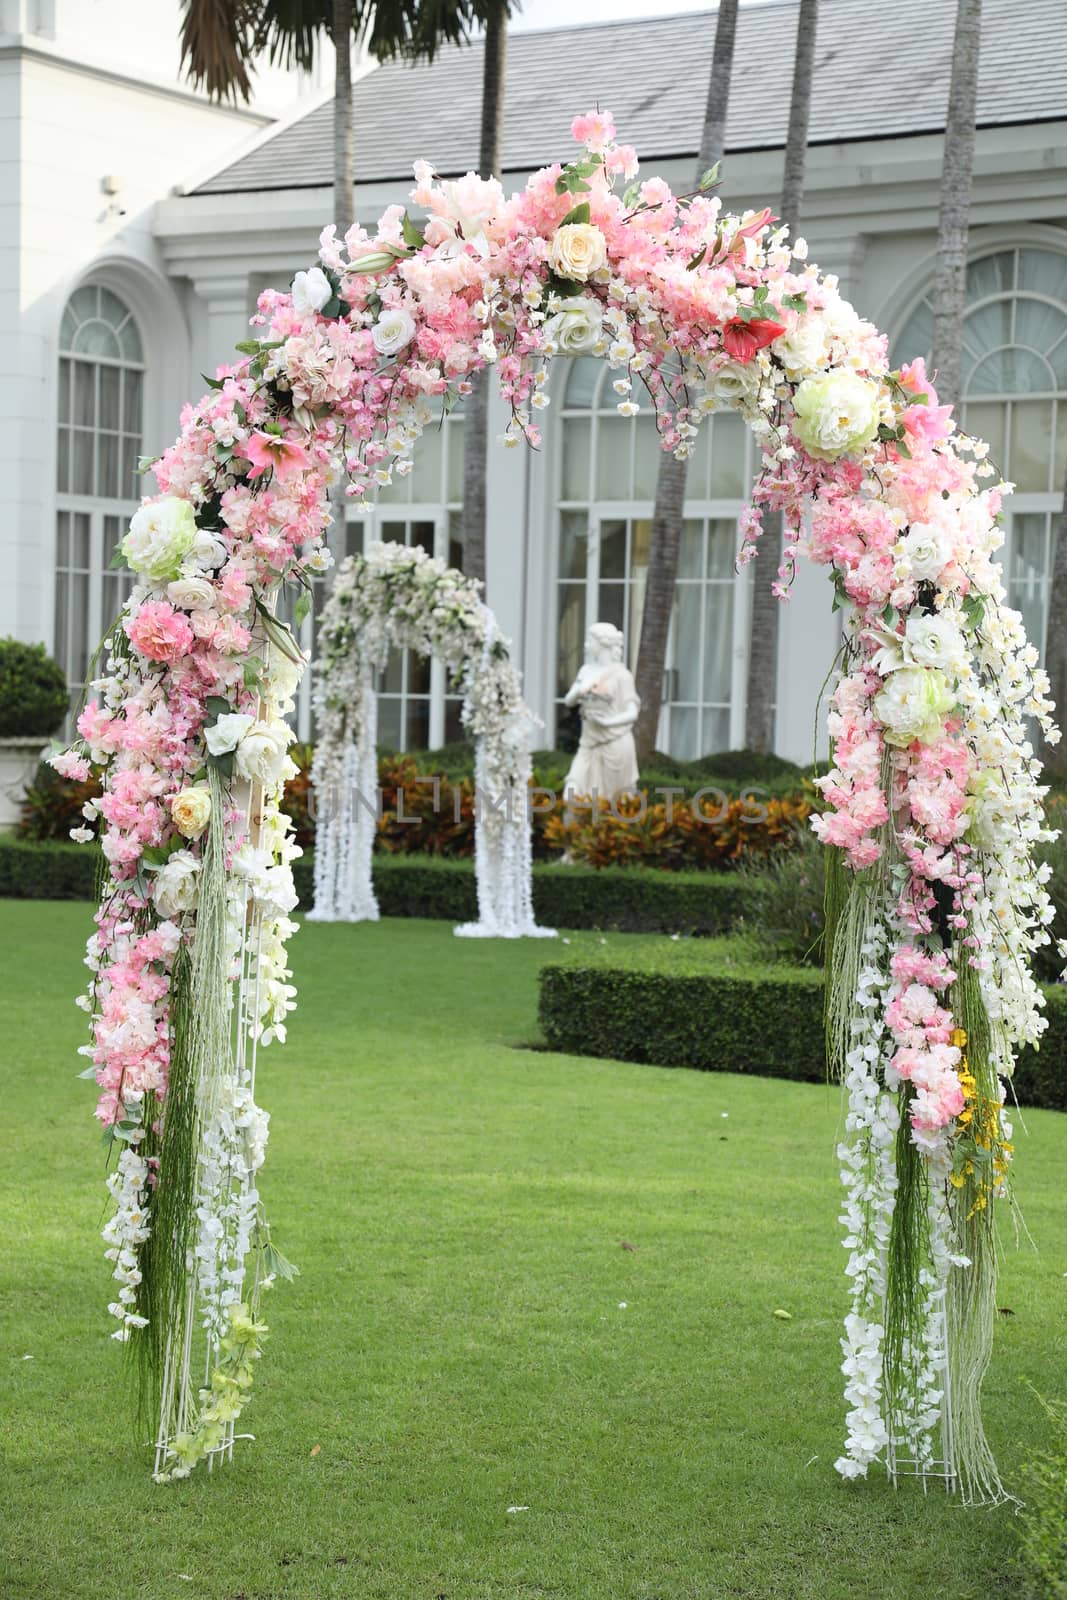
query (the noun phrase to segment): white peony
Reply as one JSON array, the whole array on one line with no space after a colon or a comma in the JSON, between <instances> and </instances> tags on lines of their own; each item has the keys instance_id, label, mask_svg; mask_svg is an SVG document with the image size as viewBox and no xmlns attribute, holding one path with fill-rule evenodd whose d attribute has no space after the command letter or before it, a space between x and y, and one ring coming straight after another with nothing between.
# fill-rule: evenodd
<instances>
[{"instance_id":1,"label":"white peony","mask_svg":"<svg viewBox=\"0 0 1067 1600\"><path fill-rule=\"evenodd\" d=\"M933 525L917 522L912 524L902 541L904 556L909 568L909 575L916 581L936 581L952 556L951 540L945 531Z\"/></svg>"},{"instance_id":2,"label":"white peony","mask_svg":"<svg viewBox=\"0 0 1067 1600\"><path fill-rule=\"evenodd\" d=\"M254 723L255 719L250 715L242 713L226 713L217 718L215 723L205 729L205 738L210 754L217 757L234 750Z\"/></svg>"},{"instance_id":3,"label":"white peony","mask_svg":"<svg viewBox=\"0 0 1067 1600\"><path fill-rule=\"evenodd\" d=\"M286 762L286 753L293 736L291 728L281 720L271 723L257 722L244 733L236 747L236 770L240 776L250 781L259 783L272 790L281 782Z\"/></svg>"},{"instance_id":4,"label":"white peony","mask_svg":"<svg viewBox=\"0 0 1067 1600\"><path fill-rule=\"evenodd\" d=\"M179 832L186 838L192 840L198 839L206 829L211 816L211 799L209 789L203 786L185 787L170 799L170 808L172 819Z\"/></svg>"},{"instance_id":5,"label":"white peony","mask_svg":"<svg viewBox=\"0 0 1067 1600\"><path fill-rule=\"evenodd\" d=\"M167 497L158 501L144 505L132 517L129 530L120 545L121 552L131 568L151 582L159 584L177 578L183 560L195 544L197 533L194 510L190 501L177 497Z\"/></svg>"},{"instance_id":6,"label":"white peony","mask_svg":"<svg viewBox=\"0 0 1067 1600\"><path fill-rule=\"evenodd\" d=\"M306 271L298 271L293 279L292 290L292 298L294 309L301 313L318 312L332 299L333 292L329 281L321 267L316 266Z\"/></svg>"},{"instance_id":7,"label":"white peony","mask_svg":"<svg viewBox=\"0 0 1067 1600\"><path fill-rule=\"evenodd\" d=\"M760 381L760 370L756 361L745 364L730 360L726 360L707 372L705 379L705 392L698 407L705 412L713 412L723 405L732 407L756 396Z\"/></svg>"},{"instance_id":8,"label":"white peony","mask_svg":"<svg viewBox=\"0 0 1067 1600\"><path fill-rule=\"evenodd\" d=\"M834 460L842 455L859 452L876 438L881 414L881 388L877 383L850 371L840 369L824 375L805 379L795 391L793 402L793 431L809 455L822 460Z\"/></svg>"},{"instance_id":9,"label":"white peony","mask_svg":"<svg viewBox=\"0 0 1067 1600\"><path fill-rule=\"evenodd\" d=\"M550 243L548 257L550 266L561 278L585 281L594 273L605 266L607 261L606 241L602 232L597 226L587 223L569 223L558 228Z\"/></svg>"},{"instance_id":10,"label":"white peony","mask_svg":"<svg viewBox=\"0 0 1067 1600\"><path fill-rule=\"evenodd\" d=\"M602 316L597 302L584 296L576 296L560 301L554 314L547 319L544 325L545 344L554 346L560 354L571 356L587 354L597 350L604 338Z\"/></svg>"},{"instance_id":11,"label":"white peony","mask_svg":"<svg viewBox=\"0 0 1067 1600\"><path fill-rule=\"evenodd\" d=\"M903 749L917 740L923 743L934 743L942 732L945 718L954 707L955 700L943 673L939 669L911 666L893 672L873 701L873 711L883 726L886 744Z\"/></svg>"},{"instance_id":12,"label":"white peony","mask_svg":"<svg viewBox=\"0 0 1067 1600\"><path fill-rule=\"evenodd\" d=\"M216 601L216 590L211 582L201 577L192 576L178 578L167 585L167 599L177 608L188 611L201 611L210 609Z\"/></svg>"},{"instance_id":13,"label":"white peony","mask_svg":"<svg viewBox=\"0 0 1067 1600\"><path fill-rule=\"evenodd\" d=\"M401 308L385 309L372 329L372 337L375 348L380 355L388 357L396 354L410 344L415 335L416 327L414 319L409 312Z\"/></svg>"},{"instance_id":14,"label":"white peony","mask_svg":"<svg viewBox=\"0 0 1067 1600\"><path fill-rule=\"evenodd\" d=\"M906 625L903 654L911 665L926 667L936 667L952 676L962 668L967 658L967 649L963 634L954 619L945 613L929 615L916 615L909 618Z\"/></svg>"},{"instance_id":15,"label":"white peony","mask_svg":"<svg viewBox=\"0 0 1067 1600\"><path fill-rule=\"evenodd\" d=\"M165 864L158 871L153 889L153 899L157 910L161 916L168 919L195 909L198 903L200 863L189 851L179 850L171 855Z\"/></svg>"},{"instance_id":16,"label":"white peony","mask_svg":"<svg viewBox=\"0 0 1067 1600\"><path fill-rule=\"evenodd\" d=\"M199 528L192 546L182 563L180 571L182 576L197 576L204 572L217 570L226 561L228 552L224 543L218 535Z\"/></svg>"}]
</instances>

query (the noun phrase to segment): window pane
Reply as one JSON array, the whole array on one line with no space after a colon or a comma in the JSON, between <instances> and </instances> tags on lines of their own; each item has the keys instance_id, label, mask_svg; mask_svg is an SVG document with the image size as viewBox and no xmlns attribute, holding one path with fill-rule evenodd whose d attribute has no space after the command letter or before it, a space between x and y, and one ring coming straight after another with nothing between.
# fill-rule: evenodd
<instances>
[{"instance_id":1,"label":"window pane","mask_svg":"<svg viewBox=\"0 0 1067 1600\"><path fill-rule=\"evenodd\" d=\"M1067 257L1055 251L1021 250L1019 254L1018 286L1020 290L1029 290L1046 295L1067 302Z\"/></svg>"},{"instance_id":2,"label":"window pane","mask_svg":"<svg viewBox=\"0 0 1067 1600\"><path fill-rule=\"evenodd\" d=\"M1057 404L1056 440L1055 461L1053 475L1053 487L1056 491L1064 482L1067 475L1067 399L1061 399Z\"/></svg>"},{"instance_id":3,"label":"window pane","mask_svg":"<svg viewBox=\"0 0 1067 1600\"><path fill-rule=\"evenodd\" d=\"M559 578L584 580L586 574L588 543L588 518L586 512L562 511L560 517Z\"/></svg>"},{"instance_id":4,"label":"window pane","mask_svg":"<svg viewBox=\"0 0 1067 1600\"><path fill-rule=\"evenodd\" d=\"M418 502L438 503L442 498L442 474L443 444L441 421L434 420L425 429L414 450L414 469L410 476L411 488L411 499Z\"/></svg>"},{"instance_id":5,"label":"window pane","mask_svg":"<svg viewBox=\"0 0 1067 1600\"><path fill-rule=\"evenodd\" d=\"M572 361L567 379L564 404L568 408L589 408L593 405L599 380L605 369L600 359L584 357Z\"/></svg>"},{"instance_id":6,"label":"window pane","mask_svg":"<svg viewBox=\"0 0 1067 1600\"><path fill-rule=\"evenodd\" d=\"M557 634L558 644L558 693L562 695L566 693L575 677L584 657L585 615L585 584L563 583L558 586Z\"/></svg>"},{"instance_id":7,"label":"window pane","mask_svg":"<svg viewBox=\"0 0 1067 1600\"><path fill-rule=\"evenodd\" d=\"M418 546L424 549L430 556L434 554L436 530L434 522L429 520L414 520L408 526L408 534L407 543L411 546Z\"/></svg>"},{"instance_id":8,"label":"window pane","mask_svg":"<svg viewBox=\"0 0 1067 1600\"><path fill-rule=\"evenodd\" d=\"M654 417L650 411L638 416L633 423L634 477L634 497L639 500L654 500L659 467L664 455L660 445Z\"/></svg>"},{"instance_id":9,"label":"window pane","mask_svg":"<svg viewBox=\"0 0 1067 1600\"><path fill-rule=\"evenodd\" d=\"M974 301L1011 291L1014 285L1014 252L1008 251L985 257L967 266L967 301Z\"/></svg>"},{"instance_id":10,"label":"window pane","mask_svg":"<svg viewBox=\"0 0 1067 1600\"><path fill-rule=\"evenodd\" d=\"M428 700L408 700L406 708L406 750L426 750L429 746L429 722L430 706Z\"/></svg>"},{"instance_id":11,"label":"window pane","mask_svg":"<svg viewBox=\"0 0 1067 1600\"><path fill-rule=\"evenodd\" d=\"M928 357L931 349L933 336L933 312L925 300L912 314L902 333L895 342L894 347L893 359L896 364L903 364L919 357Z\"/></svg>"},{"instance_id":12,"label":"window pane","mask_svg":"<svg viewBox=\"0 0 1067 1600\"><path fill-rule=\"evenodd\" d=\"M452 743L464 738L466 732L462 724L461 715L462 701L454 698L448 698L445 702L445 714L444 737L446 743Z\"/></svg>"},{"instance_id":13,"label":"window pane","mask_svg":"<svg viewBox=\"0 0 1067 1600\"><path fill-rule=\"evenodd\" d=\"M699 701L701 680L700 638L703 585L695 583L681 583L676 591L672 638L673 646L672 654L673 674L672 698L684 701Z\"/></svg>"},{"instance_id":14,"label":"window pane","mask_svg":"<svg viewBox=\"0 0 1067 1600\"><path fill-rule=\"evenodd\" d=\"M92 320L81 325L74 337L73 348L77 353L90 356L99 356L116 359L120 357L122 353L118 339L112 328L99 320Z\"/></svg>"},{"instance_id":15,"label":"window pane","mask_svg":"<svg viewBox=\"0 0 1067 1600\"><path fill-rule=\"evenodd\" d=\"M71 422L71 387L72 381L71 368L72 364L68 359L62 358L59 363L58 398L58 419L61 424Z\"/></svg>"},{"instance_id":16,"label":"window pane","mask_svg":"<svg viewBox=\"0 0 1067 1600\"><path fill-rule=\"evenodd\" d=\"M119 340L124 358L131 361L142 362L143 354L139 331L131 315L119 331Z\"/></svg>"},{"instance_id":17,"label":"window pane","mask_svg":"<svg viewBox=\"0 0 1067 1600\"><path fill-rule=\"evenodd\" d=\"M670 711L669 727L670 753L676 760L694 760L698 756L700 713L697 708L684 708L672 704Z\"/></svg>"},{"instance_id":18,"label":"window pane","mask_svg":"<svg viewBox=\"0 0 1067 1600\"><path fill-rule=\"evenodd\" d=\"M420 654L413 650L407 650L407 690L409 694L429 694L430 690L431 658Z\"/></svg>"},{"instance_id":19,"label":"window pane","mask_svg":"<svg viewBox=\"0 0 1067 1600\"><path fill-rule=\"evenodd\" d=\"M715 584L707 587L704 653L704 701L714 703L728 703L730 699L732 644L733 589L731 585Z\"/></svg>"},{"instance_id":20,"label":"window pane","mask_svg":"<svg viewBox=\"0 0 1067 1600\"><path fill-rule=\"evenodd\" d=\"M401 746L401 702L396 698L389 698L383 695L379 697L377 709L378 713L378 745L388 750L398 750Z\"/></svg>"},{"instance_id":21,"label":"window pane","mask_svg":"<svg viewBox=\"0 0 1067 1600\"><path fill-rule=\"evenodd\" d=\"M71 491L76 494L92 495L94 491L93 460L93 434L85 430L74 430L71 437L72 456L71 471Z\"/></svg>"},{"instance_id":22,"label":"window pane","mask_svg":"<svg viewBox=\"0 0 1067 1600\"><path fill-rule=\"evenodd\" d=\"M394 469L391 483L387 485L381 485L377 487L376 495L378 503L387 506L394 506L410 502L411 494L411 482L412 474L401 476ZM383 534L383 538L390 537Z\"/></svg>"},{"instance_id":23,"label":"window pane","mask_svg":"<svg viewBox=\"0 0 1067 1600\"><path fill-rule=\"evenodd\" d=\"M704 532L704 524L701 520L687 519L683 524L679 552L678 579L698 579L703 577Z\"/></svg>"},{"instance_id":24,"label":"window pane","mask_svg":"<svg viewBox=\"0 0 1067 1600\"><path fill-rule=\"evenodd\" d=\"M968 392L978 394L1002 393L1006 394L1047 392L1053 385L1049 366L1039 355L1025 349L1014 348L996 351L982 359L972 371L966 386Z\"/></svg>"},{"instance_id":25,"label":"window pane","mask_svg":"<svg viewBox=\"0 0 1067 1600\"><path fill-rule=\"evenodd\" d=\"M71 516L71 567L85 572L89 571L90 537L90 516L86 513L76 513Z\"/></svg>"},{"instance_id":26,"label":"window pane","mask_svg":"<svg viewBox=\"0 0 1067 1600\"><path fill-rule=\"evenodd\" d=\"M963 346L975 357L1012 343L1012 301L1002 300L981 307L965 316L963 331Z\"/></svg>"},{"instance_id":27,"label":"window pane","mask_svg":"<svg viewBox=\"0 0 1067 1600\"><path fill-rule=\"evenodd\" d=\"M60 428L58 433L57 446L57 485L59 492L64 493L69 491L70 485L70 435L68 430Z\"/></svg>"},{"instance_id":28,"label":"window pane","mask_svg":"<svg viewBox=\"0 0 1067 1600\"><path fill-rule=\"evenodd\" d=\"M118 432L120 425L120 383L122 372L118 367L102 366L99 370L99 406L97 420L97 425L102 428Z\"/></svg>"},{"instance_id":29,"label":"window pane","mask_svg":"<svg viewBox=\"0 0 1067 1600\"><path fill-rule=\"evenodd\" d=\"M624 520L604 520L600 525L600 575L602 579L624 579L627 574L626 556L627 524Z\"/></svg>"},{"instance_id":30,"label":"window pane","mask_svg":"<svg viewBox=\"0 0 1067 1600\"><path fill-rule=\"evenodd\" d=\"M1048 561L1048 516L1044 513L1016 513L1011 520L1011 558L1009 592L1010 602L1022 612L1029 640L1041 647L1044 631Z\"/></svg>"},{"instance_id":31,"label":"window pane","mask_svg":"<svg viewBox=\"0 0 1067 1600\"><path fill-rule=\"evenodd\" d=\"M400 694L403 689L403 653L396 649L391 649L384 669L381 675L379 688L381 694Z\"/></svg>"},{"instance_id":32,"label":"window pane","mask_svg":"<svg viewBox=\"0 0 1067 1600\"><path fill-rule=\"evenodd\" d=\"M121 493L119 464L120 460L120 441L118 435L107 433L99 433L97 437L97 494L101 496L114 497Z\"/></svg>"},{"instance_id":33,"label":"window pane","mask_svg":"<svg viewBox=\"0 0 1067 1600\"><path fill-rule=\"evenodd\" d=\"M629 419L616 415L599 417L598 422L597 453L597 495L600 500L628 500L631 496L633 437L633 422Z\"/></svg>"},{"instance_id":34,"label":"window pane","mask_svg":"<svg viewBox=\"0 0 1067 1600\"><path fill-rule=\"evenodd\" d=\"M65 567L69 565L70 559L70 513L61 510L57 515L57 527L56 560L57 567Z\"/></svg>"},{"instance_id":35,"label":"window pane","mask_svg":"<svg viewBox=\"0 0 1067 1600\"><path fill-rule=\"evenodd\" d=\"M739 540L736 521L732 517L713 520L709 525L708 554L708 578L734 581Z\"/></svg>"},{"instance_id":36,"label":"window pane","mask_svg":"<svg viewBox=\"0 0 1067 1600\"><path fill-rule=\"evenodd\" d=\"M712 470L711 493L713 498L744 499L749 490L746 468L746 425L740 417L731 413L718 413L712 421Z\"/></svg>"},{"instance_id":37,"label":"window pane","mask_svg":"<svg viewBox=\"0 0 1067 1600\"><path fill-rule=\"evenodd\" d=\"M463 499L464 449L464 435L462 418L453 415L446 424L447 472L446 498L449 503L462 504Z\"/></svg>"},{"instance_id":38,"label":"window pane","mask_svg":"<svg viewBox=\"0 0 1067 1600\"><path fill-rule=\"evenodd\" d=\"M450 511L448 522L448 564L459 571L463 570L464 547L463 542L463 519L461 511Z\"/></svg>"},{"instance_id":39,"label":"window pane","mask_svg":"<svg viewBox=\"0 0 1067 1600\"><path fill-rule=\"evenodd\" d=\"M587 418L567 418L563 424L563 471L562 498L566 501L587 501L589 497L590 458L591 444L591 424Z\"/></svg>"},{"instance_id":40,"label":"window pane","mask_svg":"<svg viewBox=\"0 0 1067 1600\"><path fill-rule=\"evenodd\" d=\"M138 471L138 463L140 455L140 437L125 436L122 442L122 458L120 488L120 493L123 498L127 497L138 500L145 491L143 475Z\"/></svg>"},{"instance_id":41,"label":"window pane","mask_svg":"<svg viewBox=\"0 0 1067 1600\"><path fill-rule=\"evenodd\" d=\"M610 582L600 584L598 596L598 613L596 621L602 623L610 623L621 630L625 627L625 592L626 586L622 583Z\"/></svg>"},{"instance_id":42,"label":"window pane","mask_svg":"<svg viewBox=\"0 0 1067 1600\"><path fill-rule=\"evenodd\" d=\"M68 626L70 643L69 676L83 682L89 659L88 618L89 596L89 574L78 574L70 576L68 589L70 609Z\"/></svg>"},{"instance_id":43,"label":"window pane","mask_svg":"<svg viewBox=\"0 0 1067 1600\"><path fill-rule=\"evenodd\" d=\"M1006 406L999 402L981 402L968 401L963 410L963 427L968 434L989 444L991 457L996 466L1003 472L1008 472L1005 445Z\"/></svg>"},{"instance_id":44,"label":"window pane","mask_svg":"<svg viewBox=\"0 0 1067 1600\"><path fill-rule=\"evenodd\" d=\"M1042 355L1063 335L1067 326L1067 315L1062 308L1044 301L1021 298L1016 304L1015 342L1028 346ZM1067 295L1067 284L1063 292Z\"/></svg>"},{"instance_id":45,"label":"window pane","mask_svg":"<svg viewBox=\"0 0 1067 1600\"><path fill-rule=\"evenodd\" d=\"M1012 427L1010 457L1010 475L1020 491L1047 492L1050 483L1052 452L1052 401L1037 402L1016 402L1012 408Z\"/></svg>"},{"instance_id":46,"label":"window pane","mask_svg":"<svg viewBox=\"0 0 1067 1600\"><path fill-rule=\"evenodd\" d=\"M650 518L632 520L630 531L630 577L635 580L643 580L648 567L652 523Z\"/></svg>"},{"instance_id":47,"label":"window pane","mask_svg":"<svg viewBox=\"0 0 1067 1600\"><path fill-rule=\"evenodd\" d=\"M73 398L73 420L77 425L85 427L94 427L96 422L95 384L96 367L92 363L77 361L72 364L74 381Z\"/></svg>"},{"instance_id":48,"label":"window pane","mask_svg":"<svg viewBox=\"0 0 1067 1600\"><path fill-rule=\"evenodd\" d=\"M715 753L728 749L730 742L730 713L728 708L706 710L703 715L703 731L700 754L703 755Z\"/></svg>"},{"instance_id":49,"label":"window pane","mask_svg":"<svg viewBox=\"0 0 1067 1600\"><path fill-rule=\"evenodd\" d=\"M123 374L123 427L126 432L140 437L143 432L142 405L143 381L141 373L127 370Z\"/></svg>"}]
</instances>

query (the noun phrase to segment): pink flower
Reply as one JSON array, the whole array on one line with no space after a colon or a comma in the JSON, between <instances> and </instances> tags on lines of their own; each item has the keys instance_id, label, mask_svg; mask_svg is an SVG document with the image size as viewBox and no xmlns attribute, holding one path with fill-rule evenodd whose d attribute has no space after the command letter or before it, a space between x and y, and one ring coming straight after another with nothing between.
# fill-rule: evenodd
<instances>
[{"instance_id":1,"label":"pink flower","mask_svg":"<svg viewBox=\"0 0 1067 1600\"><path fill-rule=\"evenodd\" d=\"M194 640L194 634L186 616L165 601L145 601L136 614L126 625L126 631L133 647L149 659L162 663L176 662L191 650Z\"/></svg>"},{"instance_id":2,"label":"pink flower","mask_svg":"<svg viewBox=\"0 0 1067 1600\"><path fill-rule=\"evenodd\" d=\"M612 113L597 111L575 117L571 126L571 133L574 140L588 149L600 154L616 142L616 131Z\"/></svg>"},{"instance_id":3,"label":"pink flower","mask_svg":"<svg viewBox=\"0 0 1067 1600\"><path fill-rule=\"evenodd\" d=\"M255 430L241 447L242 455L251 462L253 469L248 475L250 483L271 470L280 482L295 474L308 469L311 465L310 457L305 447L280 435Z\"/></svg>"}]
</instances>

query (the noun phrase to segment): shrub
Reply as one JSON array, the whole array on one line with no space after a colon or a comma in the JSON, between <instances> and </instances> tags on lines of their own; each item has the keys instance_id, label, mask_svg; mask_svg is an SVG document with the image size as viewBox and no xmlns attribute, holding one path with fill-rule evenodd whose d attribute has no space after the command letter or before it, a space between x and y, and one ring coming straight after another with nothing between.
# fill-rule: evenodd
<instances>
[{"instance_id":1,"label":"shrub","mask_svg":"<svg viewBox=\"0 0 1067 1600\"><path fill-rule=\"evenodd\" d=\"M717 795L695 803L648 804L635 796L623 796L613 809L603 800L595 813L589 808L558 803L544 822L545 845L568 854L570 859L598 867L639 864L671 870L728 866L747 858L794 847L811 808L806 800L729 801L725 806Z\"/></svg>"},{"instance_id":2,"label":"shrub","mask_svg":"<svg viewBox=\"0 0 1067 1600\"><path fill-rule=\"evenodd\" d=\"M85 824L82 809L86 802L100 795L100 783L94 778L81 782L62 777L45 762L40 762L32 783L25 788L17 831L21 838L39 841L52 840L68 840L71 828Z\"/></svg>"},{"instance_id":3,"label":"shrub","mask_svg":"<svg viewBox=\"0 0 1067 1600\"><path fill-rule=\"evenodd\" d=\"M1024 1559L1040 1585L1040 1593L1052 1600L1067 1600L1067 1402L1041 1400L1053 1429L1053 1448L1029 1459L1023 1471L1024 1504L1021 1509L1020 1536Z\"/></svg>"},{"instance_id":4,"label":"shrub","mask_svg":"<svg viewBox=\"0 0 1067 1600\"><path fill-rule=\"evenodd\" d=\"M794 847L743 860L738 871L759 888L757 915L747 911L738 927L760 960L772 963L784 962L817 967L825 961L824 928L825 847L806 826L797 829Z\"/></svg>"},{"instance_id":5,"label":"shrub","mask_svg":"<svg viewBox=\"0 0 1067 1600\"><path fill-rule=\"evenodd\" d=\"M66 678L58 663L49 656L42 644L29 645L10 638L0 639L0 737L47 737L58 729L68 712L69 698Z\"/></svg>"},{"instance_id":6,"label":"shrub","mask_svg":"<svg viewBox=\"0 0 1067 1600\"><path fill-rule=\"evenodd\" d=\"M694 957L671 955L671 966L652 971L622 966L546 966L540 973L539 1015L547 1042L557 1051L634 1061L816 1081L825 1078L821 974L811 969L758 967L753 959L744 966L747 944L740 940L738 969L700 970ZM1040 1050L1024 1049L1017 1063L1013 1088L1020 1104L1067 1111L1067 989L1047 989L1049 1027Z\"/></svg>"}]
</instances>

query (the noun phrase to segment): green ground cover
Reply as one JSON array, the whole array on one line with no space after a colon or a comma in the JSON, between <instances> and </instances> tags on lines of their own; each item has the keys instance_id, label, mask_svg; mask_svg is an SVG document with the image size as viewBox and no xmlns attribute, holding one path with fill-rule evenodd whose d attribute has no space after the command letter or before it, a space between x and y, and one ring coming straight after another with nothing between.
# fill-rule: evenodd
<instances>
[{"instance_id":1,"label":"green ground cover","mask_svg":"<svg viewBox=\"0 0 1067 1600\"><path fill-rule=\"evenodd\" d=\"M275 1119L263 1190L279 1243L303 1273L267 1301L271 1336L246 1424L257 1435L226 1471L161 1490L127 1424L120 1355L107 1333L101 1148L90 1121L92 1087L76 1079L84 904L3 903L3 1036L0 1070L0 1593L4 1600L315 1600L859 1600L966 1600L1021 1593L1011 1510L969 1513L938 1492L840 1484L831 1468L842 1438L837 1338L844 1303L835 1157L838 1094L821 1086L627 1065L532 1051L539 966L636 943L632 936L576 934L569 945L457 941L442 922L304 927L292 947L302 1001L287 1044L264 1055L258 1095ZM1008 1482L1048 1426L1030 1388L1062 1394L1067 1363L1067 1249L1061 1209L1067 1118L1033 1111L1018 1138L1018 1195L1040 1253L1006 1238L1001 1317L987 1406L991 1436Z\"/></svg>"}]
</instances>

